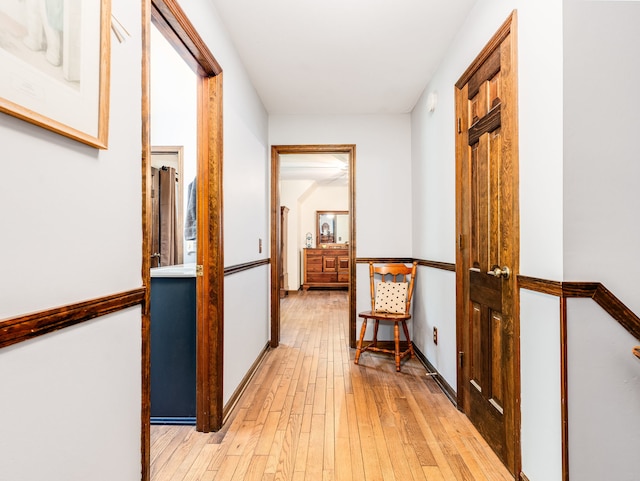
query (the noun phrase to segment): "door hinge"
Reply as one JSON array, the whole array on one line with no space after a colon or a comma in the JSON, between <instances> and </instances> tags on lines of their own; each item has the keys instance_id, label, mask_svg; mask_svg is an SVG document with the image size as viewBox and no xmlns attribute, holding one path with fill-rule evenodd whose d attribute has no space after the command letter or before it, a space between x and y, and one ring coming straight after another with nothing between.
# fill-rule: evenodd
<instances>
[{"instance_id":1,"label":"door hinge","mask_svg":"<svg viewBox=\"0 0 640 481\"><path fill-rule=\"evenodd\" d=\"M458 118L457 121L457 132L458 134L462 133L461 118Z\"/></svg>"},{"instance_id":2,"label":"door hinge","mask_svg":"<svg viewBox=\"0 0 640 481\"><path fill-rule=\"evenodd\" d=\"M463 368L463 364L464 352L462 351L461 350L458 354L458 360L459 368Z\"/></svg>"},{"instance_id":3,"label":"door hinge","mask_svg":"<svg viewBox=\"0 0 640 481\"><path fill-rule=\"evenodd\" d=\"M199 277L203 277L203 266L201 265L196 265L196 276Z\"/></svg>"},{"instance_id":4,"label":"door hinge","mask_svg":"<svg viewBox=\"0 0 640 481\"><path fill-rule=\"evenodd\" d=\"M462 250L464 247L464 241L463 236L461 233L459 236L458 242L458 246L459 250Z\"/></svg>"}]
</instances>

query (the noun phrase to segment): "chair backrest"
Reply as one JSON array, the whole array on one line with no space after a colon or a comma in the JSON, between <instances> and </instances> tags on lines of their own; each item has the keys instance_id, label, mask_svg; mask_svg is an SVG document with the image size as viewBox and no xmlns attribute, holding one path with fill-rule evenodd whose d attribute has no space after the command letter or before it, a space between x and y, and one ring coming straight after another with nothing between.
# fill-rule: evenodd
<instances>
[{"instance_id":1,"label":"chair backrest","mask_svg":"<svg viewBox=\"0 0 640 481\"><path fill-rule=\"evenodd\" d=\"M370 280L371 302L371 312L375 311L376 281L381 282L408 282L405 313L409 313L412 296L414 289L414 284L417 268L417 261L410 266L400 263L395 263L374 265L374 262L369 262Z\"/></svg>"}]
</instances>

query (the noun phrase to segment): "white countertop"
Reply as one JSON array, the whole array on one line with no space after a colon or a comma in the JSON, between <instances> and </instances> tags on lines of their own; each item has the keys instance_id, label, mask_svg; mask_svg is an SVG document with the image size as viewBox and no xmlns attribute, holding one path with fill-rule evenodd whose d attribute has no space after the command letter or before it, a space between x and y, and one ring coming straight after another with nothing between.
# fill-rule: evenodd
<instances>
[{"instance_id":1,"label":"white countertop","mask_svg":"<svg viewBox=\"0 0 640 481\"><path fill-rule=\"evenodd\" d=\"M191 264L183 264L159 267L150 269L150 273L151 277L169 277L173 278L186 277L196 277L195 263Z\"/></svg>"}]
</instances>

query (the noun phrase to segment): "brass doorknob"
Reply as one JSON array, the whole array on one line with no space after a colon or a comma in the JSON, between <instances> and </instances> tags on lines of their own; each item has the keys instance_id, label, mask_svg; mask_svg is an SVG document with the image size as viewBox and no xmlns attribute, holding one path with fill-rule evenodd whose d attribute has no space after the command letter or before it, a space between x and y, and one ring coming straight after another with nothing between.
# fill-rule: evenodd
<instances>
[{"instance_id":1,"label":"brass doorknob","mask_svg":"<svg viewBox=\"0 0 640 481\"><path fill-rule=\"evenodd\" d=\"M511 273L510 269L506 266L505 266L501 268L499 266L495 266L492 270L488 271L487 274L500 278L508 279L509 278Z\"/></svg>"}]
</instances>

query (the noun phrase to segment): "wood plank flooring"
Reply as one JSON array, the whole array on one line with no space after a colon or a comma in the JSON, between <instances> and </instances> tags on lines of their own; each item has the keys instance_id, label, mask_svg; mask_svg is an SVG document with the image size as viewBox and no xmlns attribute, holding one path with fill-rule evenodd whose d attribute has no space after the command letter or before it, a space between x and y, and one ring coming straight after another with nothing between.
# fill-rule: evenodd
<instances>
[{"instance_id":1,"label":"wood plank flooring","mask_svg":"<svg viewBox=\"0 0 640 481\"><path fill-rule=\"evenodd\" d=\"M355 480L378 481L451 481L502 481L514 480L465 416L457 411L417 360L411 359L404 364L401 373L396 373L393 357L365 352L358 366L353 364L354 351L348 347L348 302L346 291L308 291L282 299L281 347L270 351L221 432L208 434L197 433L192 426L151 426L151 481L234 481L239 480L346 481Z\"/></svg>"}]
</instances>

